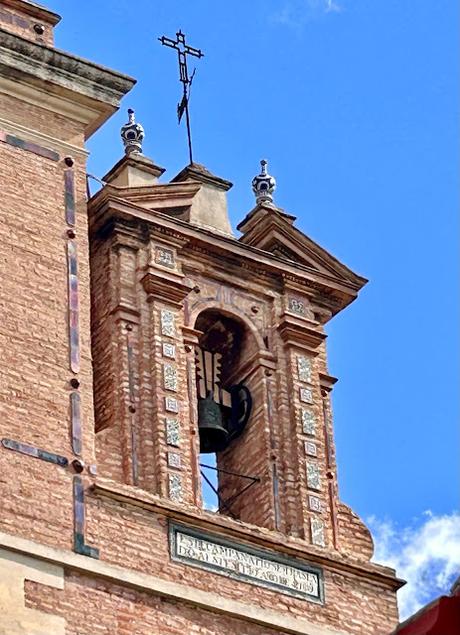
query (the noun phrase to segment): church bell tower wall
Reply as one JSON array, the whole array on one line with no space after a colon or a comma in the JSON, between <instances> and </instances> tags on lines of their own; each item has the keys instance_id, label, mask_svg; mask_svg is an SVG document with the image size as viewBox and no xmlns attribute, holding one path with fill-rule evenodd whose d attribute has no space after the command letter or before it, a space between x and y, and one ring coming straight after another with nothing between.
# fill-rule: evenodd
<instances>
[{"instance_id":1,"label":"church bell tower wall","mask_svg":"<svg viewBox=\"0 0 460 635\"><path fill-rule=\"evenodd\" d=\"M52 49L52 29L60 17L27 0L0 1L0 240L2 327L0 331L2 358L0 365L0 465L5 482L10 484L9 495L2 495L1 530L70 549L74 540L73 513L73 477L70 465L75 458L85 466L95 465L92 357L91 353L88 224L86 202L86 159L85 140L116 108L120 98L133 84L133 80Z\"/></svg>"}]
</instances>

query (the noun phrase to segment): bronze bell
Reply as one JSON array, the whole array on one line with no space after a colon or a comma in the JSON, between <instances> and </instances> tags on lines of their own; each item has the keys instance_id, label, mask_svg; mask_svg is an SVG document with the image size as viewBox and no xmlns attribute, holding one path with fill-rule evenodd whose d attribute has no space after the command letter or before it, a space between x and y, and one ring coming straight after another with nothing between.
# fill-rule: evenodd
<instances>
[{"instance_id":1,"label":"bronze bell","mask_svg":"<svg viewBox=\"0 0 460 635\"><path fill-rule=\"evenodd\" d=\"M221 407L209 396L198 400L198 423L200 439L200 453L211 453L220 451L224 449L228 443L228 431L224 426Z\"/></svg>"}]
</instances>

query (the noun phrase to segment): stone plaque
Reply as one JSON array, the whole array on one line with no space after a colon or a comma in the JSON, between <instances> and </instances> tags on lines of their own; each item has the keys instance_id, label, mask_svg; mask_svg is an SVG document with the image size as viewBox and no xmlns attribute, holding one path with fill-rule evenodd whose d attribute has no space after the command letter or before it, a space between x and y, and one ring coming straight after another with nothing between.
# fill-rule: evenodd
<instances>
[{"instance_id":1,"label":"stone plaque","mask_svg":"<svg viewBox=\"0 0 460 635\"><path fill-rule=\"evenodd\" d=\"M175 268L175 261L174 254L173 250L157 246L155 250L155 261L156 263L169 268Z\"/></svg>"},{"instance_id":2,"label":"stone plaque","mask_svg":"<svg viewBox=\"0 0 460 635\"><path fill-rule=\"evenodd\" d=\"M317 490L321 490L321 484L320 471L319 467L317 463L308 462L306 467L307 479L307 487L311 489Z\"/></svg>"},{"instance_id":3,"label":"stone plaque","mask_svg":"<svg viewBox=\"0 0 460 635\"><path fill-rule=\"evenodd\" d=\"M173 560L179 561L223 575L315 602L323 603L323 579L322 570L297 560L278 554L274 554L231 541L187 527L170 523L170 553Z\"/></svg>"},{"instance_id":4,"label":"stone plaque","mask_svg":"<svg viewBox=\"0 0 460 635\"><path fill-rule=\"evenodd\" d=\"M312 371L311 366L311 361L308 357L304 356L297 356L297 364L298 374L299 380L303 382L310 383L311 381L311 375Z\"/></svg>"},{"instance_id":5,"label":"stone plaque","mask_svg":"<svg viewBox=\"0 0 460 635\"><path fill-rule=\"evenodd\" d=\"M313 404L313 398L311 389L307 388L300 388L299 393L301 403L302 402L311 404L312 402Z\"/></svg>"},{"instance_id":6,"label":"stone plaque","mask_svg":"<svg viewBox=\"0 0 460 635\"><path fill-rule=\"evenodd\" d=\"M176 392L178 389L177 371L176 367L170 364L166 363L163 367L163 373L164 387L166 390L170 390Z\"/></svg>"},{"instance_id":7,"label":"stone plaque","mask_svg":"<svg viewBox=\"0 0 460 635\"><path fill-rule=\"evenodd\" d=\"M314 413L307 409L303 408L301 410L301 416L302 430L303 434L314 436L315 434L315 426L316 428Z\"/></svg>"},{"instance_id":8,"label":"stone plaque","mask_svg":"<svg viewBox=\"0 0 460 635\"><path fill-rule=\"evenodd\" d=\"M311 524L311 535L312 543L317 546L325 547L325 536L324 525L323 521L319 518L311 518L310 522Z\"/></svg>"},{"instance_id":9,"label":"stone plaque","mask_svg":"<svg viewBox=\"0 0 460 635\"><path fill-rule=\"evenodd\" d=\"M166 310L161 310L160 314L161 332L162 335L171 337L175 337L176 333L175 324L175 316L173 312L165 309Z\"/></svg>"},{"instance_id":10,"label":"stone plaque","mask_svg":"<svg viewBox=\"0 0 460 635\"><path fill-rule=\"evenodd\" d=\"M174 468L180 469L181 467L181 455L178 453L169 451L167 454L167 458L168 466Z\"/></svg>"},{"instance_id":11,"label":"stone plaque","mask_svg":"<svg viewBox=\"0 0 460 635\"><path fill-rule=\"evenodd\" d=\"M180 475L171 473L168 475L169 487L169 498L174 501L181 502L183 497L182 486L182 479Z\"/></svg>"},{"instance_id":12,"label":"stone plaque","mask_svg":"<svg viewBox=\"0 0 460 635\"><path fill-rule=\"evenodd\" d=\"M177 399L174 397L167 396L166 398L165 396L165 410L168 412L174 413L178 413L179 409L179 405Z\"/></svg>"},{"instance_id":13,"label":"stone plaque","mask_svg":"<svg viewBox=\"0 0 460 635\"><path fill-rule=\"evenodd\" d=\"M295 297L290 297L288 306L290 311L298 315L305 316L306 313L304 301L300 299Z\"/></svg>"},{"instance_id":14,"label":"stone plaque","mask_svg":"<svg viewBox=\"0 0 460 635\"><path fill-rule=\"evenodd\" d=\"M318 456L317 455L317 448L316 443L310 441L306 441L305 444L305 451L306 455L314 457Z\"/></svg>"},{"instance_id":15,"label":"stone plaque","mask_svg":"<svg viewBox=\"0 0 460 635\"><path fill-rule=\"evenodd\" d=\"M308 498L309 506L309 510L317 512L322 513L322 503L320 498L316 496L312 495L309 495Z\"/></svg>"},{"instance_id":16,"label":"stone plaque","mask_svg":"<svg viewBox=\"0 0 460 635\"><path fill-rule=\"evenodd\" d=\"M165 428L166 440L167 444L177 447L180 445L180 428L179 423L177 419L170 418L166 418L165 423Z\"/></svg>"},{"instance_id":17,"label":"stone plaque","mask_svg":"<svg viewBox=\"0 0 460 635\"><path fill-rule=\"evenodd\" d=\"M174 344L168 343L163 343L162 346L162 354L163 356L168 358L175 359L176 349Z\"/></svg>"}]
</instances>

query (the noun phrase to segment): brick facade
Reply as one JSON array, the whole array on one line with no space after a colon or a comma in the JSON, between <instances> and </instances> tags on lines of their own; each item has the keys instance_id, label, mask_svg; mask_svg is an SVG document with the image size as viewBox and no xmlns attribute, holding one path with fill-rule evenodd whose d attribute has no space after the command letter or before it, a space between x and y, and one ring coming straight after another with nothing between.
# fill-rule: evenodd
<instances>
[{"instance_id":1,"label":"brick facade","mask_svg":"<svg viewBox=\"0 0 460 635\"><path fill-rule=\"evenodd\" d=\"M0 634L180 633L260 635L270 633L377 635L389 632L397 622L396 590L400 585L392 570L372 563L373 543L366 526L338 497L330 392L335 381L327 369L324 324L353 300L365 282L294 227L292 218L271 204L258 204L240 225L241 238L230 236L224 195L230 184L195 165L168 183L157 182L162 170L140 157L123 158L106 177L107 184L87 203L84 141L108 118L135 80L58 52L51 56L52 30L59 17L25 0L0 0L0 48L8 53L0 86L0 260L2 264L0 396L1 428L0 603ZM215 327L233 342L232 356L222 360L224 386L244 383L252 395L253 409L245 431L217 456L220 500L231 501L215 514L202 508L196 350ZM180 528L207 552L179 552ZM254 476L258 481L243 493L239 474ZM24 62L24 52L37 61L38 69ZM40 38L33 27L38 21L46 27ZM302 579L314 589L304 593ZM230 571L231 557L241 562Z\"/></svg>"}]
</instances>

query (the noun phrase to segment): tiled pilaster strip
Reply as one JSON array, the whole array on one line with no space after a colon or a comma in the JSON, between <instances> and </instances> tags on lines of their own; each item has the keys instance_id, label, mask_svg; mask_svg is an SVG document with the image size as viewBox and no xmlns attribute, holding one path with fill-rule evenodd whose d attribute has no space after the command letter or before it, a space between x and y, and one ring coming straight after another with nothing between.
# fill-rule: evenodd
<instances>
[{"instance_id":1,"label":"tiled pilaster strip","mask_svg":"<svg viewBox=\"0 0 460 635\"><path fill-rule=\"evenodd\" d=\"M311 438L304 443L305 454L307 459L306 466L307 488L316 492L320 492L322 488L320 468L317 461L318 453L316 441ZM307 404L313 402L311 387L306 388L304 384L311 386L312 380L312 365L310 356L301 355L297 355L297 373L299 382L303 384L300 389L300 398L303 403ZM325 545L325 532L324 521L318 516L312 516L310 519L310 526L311 540L314 545L324 547ZM315 437L317 432L315 416L312 410L306 407L301 407L301 417L302 433L310 437ZM323 505L320 497L316 494L310 493L308 496L308 507L311 512L321 514L323 510Z\"/></svg>"},{"instance_id":2,"label":"tiled pilaster strip","mask_svg":"<svg viewBox=\"0 0 460 635\"><path fill-rule=\"evenodd\" d=\"M73 493L74 515L74 551L77 553L94 558L99 558L99 549L90 546L85 543L85 503L84 499L85 495L83 479L79 476L73 476Z\"/></svg>"},{"instance_id":3,"label":"tiled pilaster strip","mask_svg":"<svg viewBox=\"0 0 460 635\"><path fill-rule=\"evenodd\" d=\"M56 162L59 161L60 157L58 153L53 150L25 140L8 133L0 130L0 142L22 149Z\"/></svg>"},{"instance_id":4,"label":"tiled pilaster strip","mask_svg":"<svg viewBox=\"0 0 460 635\"><path fill-rule=\"evenodd\" d=\"M176 344L172 341L166 341L162 340L162 356L168 360L163 362L163 387L166 392L179 393L179 376L176 358ZM176 317L173 311L166 309L160 309L160 329L162 338L170 338L175 339L177 335L176 321ZM168 493L170 499L179 502L183 500L183 492L182 475L172 472L168 469ZM173 445L172 440L177 439L176 445L179 446L179 435L180 425L178 419L168 417L165 419L166 437L167 445ZM177 451L173 451L168 448L167 453L167 467L175 469L181 469L181 456ZM168 400L170 406L178 411L179 407L176 397L165 396L165 407L168 412Z\"/></svg>"}]
</instances>

